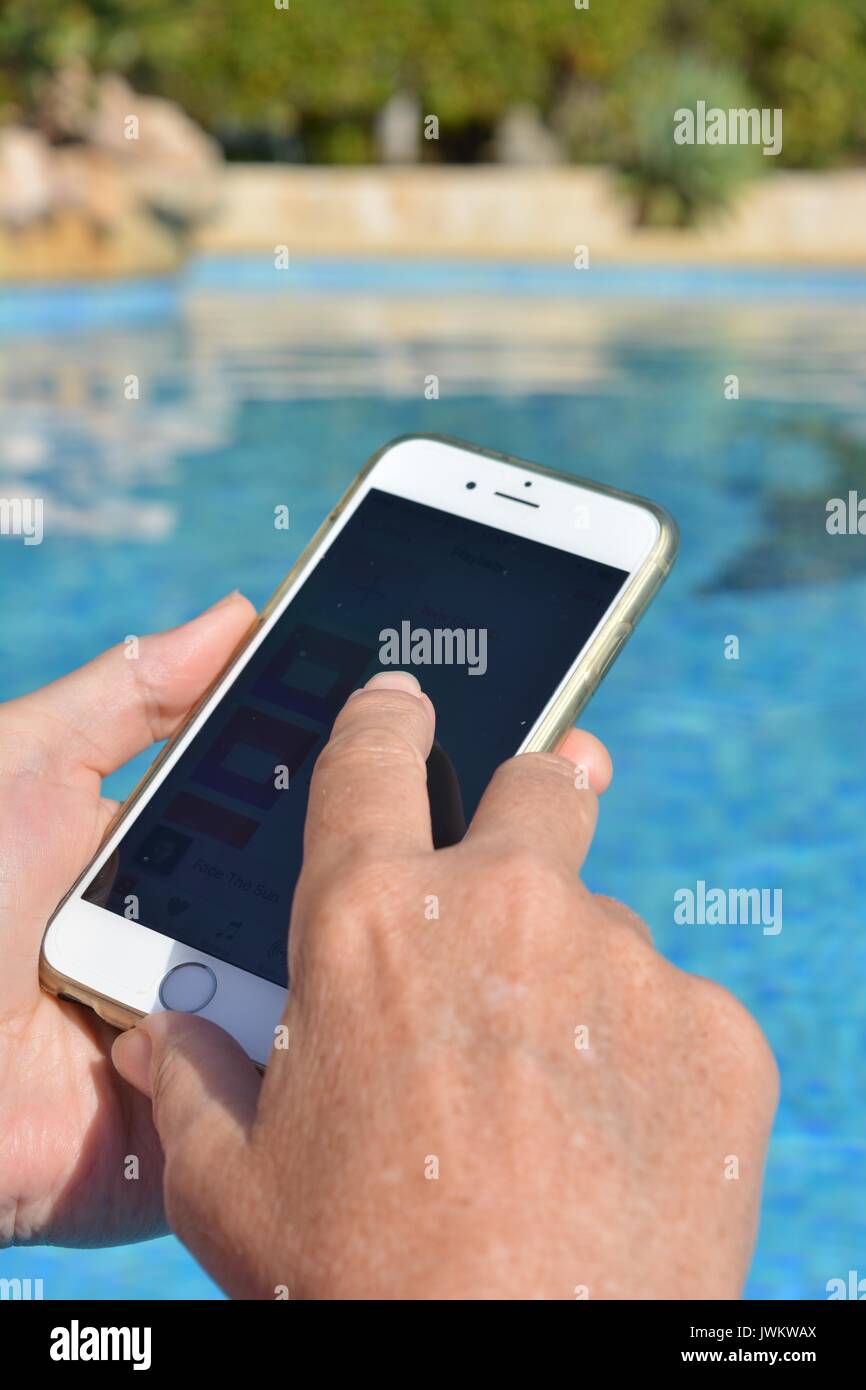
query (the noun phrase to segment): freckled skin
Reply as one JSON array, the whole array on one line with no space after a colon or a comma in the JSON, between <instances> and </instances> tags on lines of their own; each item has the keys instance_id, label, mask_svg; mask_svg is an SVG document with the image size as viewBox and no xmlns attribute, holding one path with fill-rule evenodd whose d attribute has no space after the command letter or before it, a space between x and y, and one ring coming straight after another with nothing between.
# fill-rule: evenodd
<instances>
[{"instance_id":1,"label":"freckled skin","mask_svg":"<svg viewBox=\"0 0 866 1390\"><path fill-rule=\"evenodd\" d=\"M611 777L608 754L592 736L573 730L555 755L522 755L496 772L462 844L433 852L424 765L434 734L434 710L411 677L387 672L349 699L317 764L310 792L303 871L295 897L290 938L291 992L284 1017L290 1046L274 1050L263 1082L236 1044L212 1024L193 1016L160 1014L118 1038L114 1065L152 1105L165 1156L165 1198L170 1223L222 1287L237 1297L270 1298L286 1287L293 1298L561 1298L738 1298L746 1275L757 1224L763 1163L779 1087L775 1063L757 1024L725 990L675 969L654 950L647 925L613 899L591 895L576 876L592 841L599 800ZM424 912L435 897L439 915Z\"/></svg>"}]
</instances>

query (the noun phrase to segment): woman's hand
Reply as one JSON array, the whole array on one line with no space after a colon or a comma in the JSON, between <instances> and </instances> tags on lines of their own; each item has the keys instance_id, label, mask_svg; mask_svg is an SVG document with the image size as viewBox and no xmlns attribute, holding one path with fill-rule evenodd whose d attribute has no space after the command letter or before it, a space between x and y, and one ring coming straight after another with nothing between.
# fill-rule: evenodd
<instances>
[{"instance_id":1,"label":"woman's hand","mask_svg":"<svg viewBox=\"0 0 866 1390\"><path fill-rule=\"evenodd\" d=\"M141 639L137 659L127 659L124 646L114 648L76 672L36 692L0 706L0 1243L48 1243L85 1246L126 1242L164 1232L161 1149L152 1124L151 1106L120 1080L108 1057L117 1032L85 1008L42 992L38 978L39 949L47 918L98 847L117 805L100 795L101 779L143 749L169 736L224 664L255 616L251 603L234 594L184 627ZM124 1178L124 1160L132 1153L142 1160L139 1181Z\"/></svg>"}]
</instances>

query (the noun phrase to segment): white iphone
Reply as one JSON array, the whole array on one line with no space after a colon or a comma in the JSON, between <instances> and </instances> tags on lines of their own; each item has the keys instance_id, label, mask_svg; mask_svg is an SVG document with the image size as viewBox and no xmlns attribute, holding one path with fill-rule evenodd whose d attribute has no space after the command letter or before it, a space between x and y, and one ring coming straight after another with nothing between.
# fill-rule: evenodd
<instances>
[{"instance_id":1,"label":"white iphone","mask_svg":"<svg viewBox=\"0 0 866 1390\"><path fill-rule=\"evenodd\" d=\"M401 437L379 451L362 471L255 622L247 640L130 797L98 853L52 916L43 941L40 978L47 989L86 1004L119 1028L165 1007L198 1012L230 1032L260 1066L267 1063L287 990L287 941L293 891L300 869L308 787L315 760L346 697L380 668L397 665L416 674L437 709L437 741L427 769L435 845L458 840L497 764L516 752L552 748L574 720L671 567L677 544L676 526L660 507L639 498L442 436Z\"/></svg>"}]
</instances>

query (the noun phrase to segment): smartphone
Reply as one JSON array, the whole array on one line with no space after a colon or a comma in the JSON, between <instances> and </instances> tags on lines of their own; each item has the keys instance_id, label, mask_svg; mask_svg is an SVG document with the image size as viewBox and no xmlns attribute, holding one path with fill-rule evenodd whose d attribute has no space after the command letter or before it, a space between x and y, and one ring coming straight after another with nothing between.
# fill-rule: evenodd
<instances>
[{"instance_id":1,"label":"smartphone","mask_svg":"<svg viewBox=\"0 0 866 1390\"><path fill-rule=\"evenodd\" d=\"M553 749L599 683L671 567L678 544L673 519L650 501L453 439L426 435L398 438L369 460L256 620L244 642L122 808L96 856L55 911L44 935L39 975L46 990L84 1003L121 1029L165 1007L200 1013L228 1030L260 1066L266 1064L286 997L288 928L293 891L300 870L307 795L313 765L347 696L381 668L412 670L436 705L438 733L427 771L435 845L459 840L496 765L516 752Z\"/></svg>"}]
</instances>

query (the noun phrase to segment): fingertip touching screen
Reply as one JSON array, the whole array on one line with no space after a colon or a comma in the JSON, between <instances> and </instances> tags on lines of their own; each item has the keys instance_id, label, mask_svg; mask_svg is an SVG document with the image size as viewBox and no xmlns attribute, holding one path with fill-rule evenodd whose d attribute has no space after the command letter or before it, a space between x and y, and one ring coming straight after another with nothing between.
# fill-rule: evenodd
<instances>
[{"instance_id":1,"label":"fingertip touching screen","mask_svg":"<svg viewBox=\"0 0 866 1390\"><path fill-rule=\"evenodd\" d=\"M348 695L381 668L403 668L416 675L437 709L437 734L427 771L434 841L437 848L459 840L495 767L518 749L586 641L628 578L626 571L372 488L365 497L129 829L84 895L85 899L283 986L287 984L287 935L293 891L301 868L303 827L312 768Z\"/></svg>"}]
</instances>

